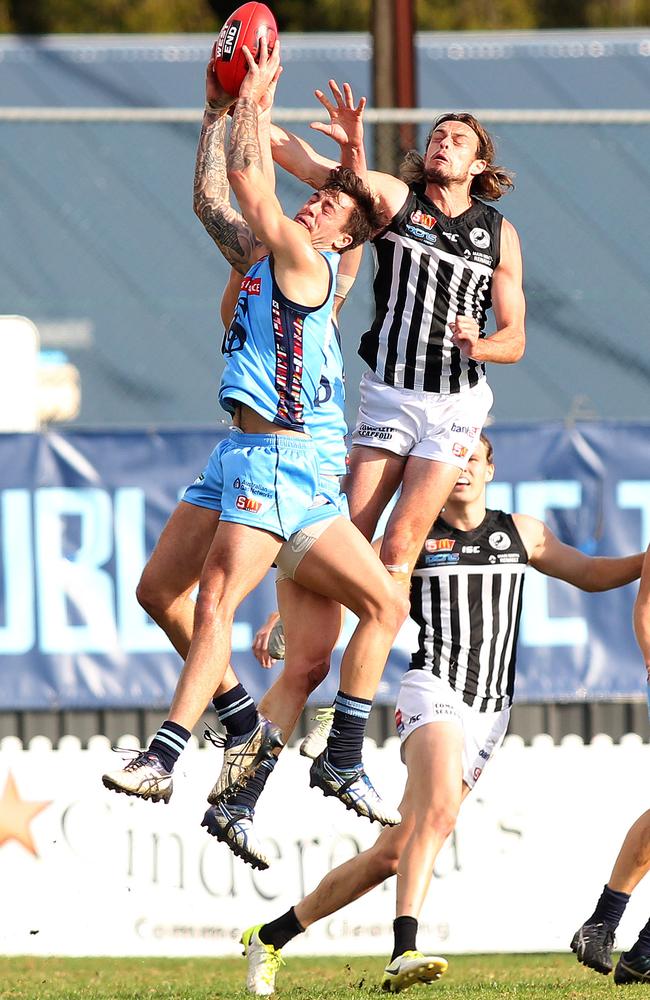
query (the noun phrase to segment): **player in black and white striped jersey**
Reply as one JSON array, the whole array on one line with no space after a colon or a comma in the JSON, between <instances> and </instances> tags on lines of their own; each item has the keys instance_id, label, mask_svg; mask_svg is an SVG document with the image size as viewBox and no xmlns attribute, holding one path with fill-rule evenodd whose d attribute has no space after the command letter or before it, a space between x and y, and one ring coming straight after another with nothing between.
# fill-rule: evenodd
<instances>
[{"instance_id":1,"label":"player in black and white striped jersey","mask_svg":"<svg viewBox=\"0 0 650 1000\"><path fill-rule=\"evenodd\" d=\"M521 253L516 229L485 201L496 201L513 185L510 173L494 163L495 153L491 137L473 115L464 113L440 115L429 134L424 157L413 152L407 158L402 179L374 171L367 172L368 181L389 223L372 241L376 258L374 323L362 337L359 352L370 368L361 381L361 400L350 459L350 476L345 486L353 522L371 539L380 516L401 483L401 494L386 526L380 558L406 588L425 536L474 448L493 400L485 375L485 362L514 363L522 357L525 343ZM330 82L334 101L315 91L330 116L330 125L315 123L312 127L331 136L341 147L341 162L366 176L362 120L364 99L356 107L349 87ZM273 158L289 171L316 186L332 163L296 137L273 125ZM487 309L493 308L497 329L486 339Z\"/></svg>"},{"instance_id":2,"label":"player in black and white striped jersey","mask_svg":"<svg viewBox=\"0 0 650 1000\"><path fill-rule=\"evenodd\" d=\"M461 805L504 738L509 718L524 573L527 565L586 591L603 591L624 585L640 577L644 554L615 558L591 557L561 542L545 524L532 516L486 510L486 485L494 476L492 445L483 434L421 550L414 573L411 614L419 625L418 648L403 679L397 701L396 721L409 776L400 808L403 823L382 833L373 847L329 873L312 893L278 919L250 930L277 968L277 951L308 926L363 895L391 875L398 874L394 951L384 973L383 988L396 993L416 982L429 982L443 974L446 960L417 951L417 920L428 890L437 854L453 829Z\"/></svg>"}]
</instances>

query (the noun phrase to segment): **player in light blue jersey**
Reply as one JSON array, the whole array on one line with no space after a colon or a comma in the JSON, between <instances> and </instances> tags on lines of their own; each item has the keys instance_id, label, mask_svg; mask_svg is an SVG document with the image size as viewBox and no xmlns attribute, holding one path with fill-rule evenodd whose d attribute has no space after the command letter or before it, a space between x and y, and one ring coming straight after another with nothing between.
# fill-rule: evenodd
<instances>
[{"instance_id":1,"label":"player in light blue jersey","mask_svg":"<svg viewBox=\"0 0 650 1000\"><path fill-rule=\"evenodd\" d=\"M399 823L399 813L387 811L365 773L360 756L366 720L392 642L409 606L363 536L338 511L321 486L316 451L306 428L320 381L327 324L321 321L334 293L330 255L359 246L382 222L363 183L352 171L337 170L291 220L284 215L263 170L271 158L267 130L259 129L259 109L279 73L279 45L270 56L262 38L258 64L245 49L249 71L235 103L228 155L223 148L230 98L219 89L212 64L208 69L208 98L197 158L194 209L228 261L245 276L234 320L225 341L226 366L220 397L233 413L233 431L214 451L207 469L215 496L201 496L203 476L174 512L149 563L149 578L159 582L156 599L148 603L144 575L138 598L166 632L185 660L168 718L147 748L122 770L103 775L106 787L144 798L169 801L173 786L171 772L195 725L227 671L234 613L245 596L258 584L290 535L320 520L330 520L327 547L314 542L309 559L298 566L296 578L304 587L350 608L360 620L343 658L335 724L320 772L311 781L358 812L386 824ZM233 753L232 782L269 754L281 738L276 728L261 721ZM200 585L193 618L188 605L199 567ZM243 218L229 204L229 185L239 202ZM265 264L257 267L260 244L270 253ZM257 388L252 379L253 365L259 365Z\"/></svg>"}]
</instances>

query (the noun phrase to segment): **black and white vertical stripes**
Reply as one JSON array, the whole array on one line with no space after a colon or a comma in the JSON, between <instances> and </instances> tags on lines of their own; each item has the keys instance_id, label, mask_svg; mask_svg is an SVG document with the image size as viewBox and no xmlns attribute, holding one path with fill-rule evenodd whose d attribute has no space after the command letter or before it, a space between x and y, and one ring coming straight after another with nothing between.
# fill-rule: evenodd
<instances>
[{"instance_id":1,"label":"black and white vertical stripes","mask_svg":"<svg viewBox=\"0 0 650 1000\"><path fill-rule=\"evenodd\" d=\"M413 576L411 595L411 615L419 626L418 651L412 655L411 668L430 670L459 692L466 703L482 711L498 711L510 705L514 687L516 647L521 609L525 563L477 567L446 566L420 570Z\"/></svg>"}]
</instances>

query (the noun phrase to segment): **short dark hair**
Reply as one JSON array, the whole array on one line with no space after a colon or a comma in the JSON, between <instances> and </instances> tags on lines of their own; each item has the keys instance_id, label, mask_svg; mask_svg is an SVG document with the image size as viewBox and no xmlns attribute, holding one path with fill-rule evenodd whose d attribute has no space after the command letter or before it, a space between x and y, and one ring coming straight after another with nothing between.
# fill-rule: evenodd
<instances>
[{"instance_id":1,"label":"short dark hair","mask_svg":"<svg viewBox=\"0 0 650 1000\"><path fill-rule=\"evenodd\" d=\"M492 442L483 431L480 436L480 442L484 445L486 452L486 459L489 464L494 464L493 458L494 456L494 450Z\"/></svg>"},{"instance_id":2,"label":"short dark hair","mask_svg":"<svg viewBox=\"0 0 650 1000\"><path fill-rule=\"evenodd\" d=\"M473 115L467 112L451 113L441 114L435 121L426 139L425 154L433 134L439 126L448 121L457 121L466 124L477 135L477 146L476 159L486 160L486 167L483 172L473 177L470 188L470 194L485 201L496 201L505 193L514 188L514 176L512 172L494 163L495 153L494 143L489 133ZM401 176L408 183L426 183L424 157L414 149L407 153L401 168Z\"/></svg>"},{"instance_id":3,"label":"short dark hair","mask_svg":"<svg viewBox=\"0 0 650 1000\"><path fill-rule=\"evenodd\" d=\"M352 237L352 241L344 250L350 250L372 238L385 224L385 220L375 197L360 177L352 169L339 166L331 171L319 190L332 192L336 195L342 193L347 195L355 202L343 232Z\"/></svg>"}]
</instances>

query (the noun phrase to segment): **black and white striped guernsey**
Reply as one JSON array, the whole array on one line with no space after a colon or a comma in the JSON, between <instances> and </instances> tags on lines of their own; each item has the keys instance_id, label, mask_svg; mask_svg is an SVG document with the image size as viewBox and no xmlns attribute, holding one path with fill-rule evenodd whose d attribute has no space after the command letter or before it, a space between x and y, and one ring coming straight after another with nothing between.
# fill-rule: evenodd
<instances>
[{"instance_id":1,"label":"black and white striped guernsey","mask_svg":"<svg viewBox=\"0 0 650 1000\"><path fill-rule=\"evenodd\" d=\"M439 517L430 532L416 564L411 583L411 616L419 627L418 648L411 658L410 669L430 670L460 693L466 703L480 711L497 711L510 706L514 688L516 648L521 613L524 575L529 557L511 515L489 509L482 524L472 531L456 530Z\"/></svg>"},{"instance_id":2,"label":"black and white striped guernsey","mask_svg":"<svg viewBox=\"0 0 650 1000\"><path fill-rule=\"evenodd\" d=\"M484 337L487 310L491 305L492 275L499 262L502 216L495 208L476 200L467 211L453 219L446 216L425 196L423 185L411 185L405 204L372 243L375 255L374 291L376 312L371 329L362 336L358 354L386 384L399 388L450 394L475 385L485 374L485 365L464 357L452 343L448 325L458 314L474 316Z\"/></svg>"}]
</instances>

